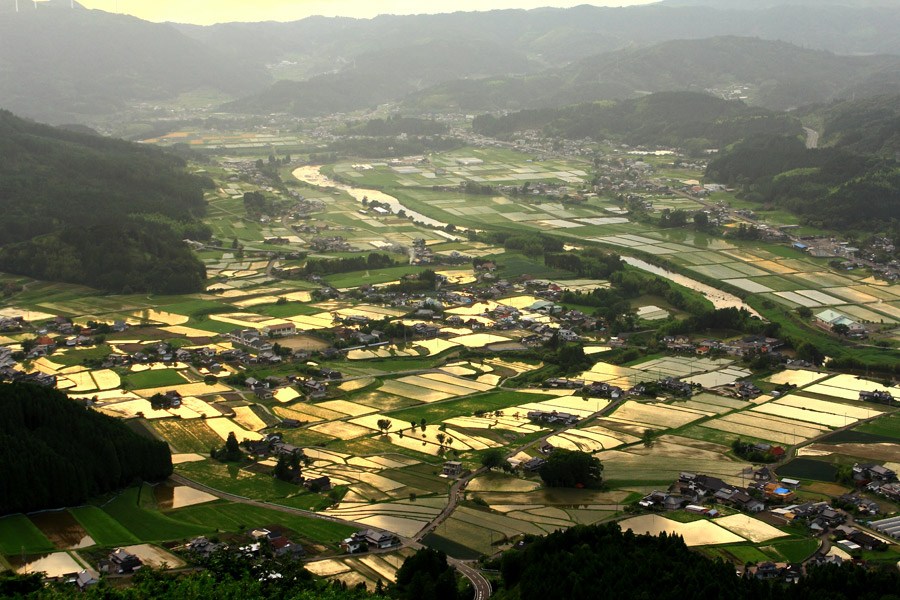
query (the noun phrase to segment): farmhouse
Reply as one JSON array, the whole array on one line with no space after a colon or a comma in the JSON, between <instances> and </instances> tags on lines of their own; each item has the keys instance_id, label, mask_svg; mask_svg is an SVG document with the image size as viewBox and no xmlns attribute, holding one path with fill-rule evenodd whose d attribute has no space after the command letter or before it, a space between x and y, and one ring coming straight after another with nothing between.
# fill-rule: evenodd
<instances>
[{"instance_id":1,"label":"farmhouse","mask_svg":"<svg viewBox=\"0 0 900 600\"><path fill-rule=\"evenodd\" d=\"M263 333L268 335L269 334L276 337L281 337L294 335L297 333L296 326L291 322L286 322L269 325L263 328Z\"/></svg>"},{"instance_id":2,"label":"farmhouse","mask_svg":"<svg viewBox=\"0 0 900 600\"><path fill-rule=\"evenodd\" d=\"M459 476L462 472L462 463L457 461L446 461L443 466L442 470L442 474L450 477L454 477Z\"/></svg>"},{"instance_id":3,"label":"farmhouse","mask_svg":"<svg viewBox=\"0 0 900 600\"><path fill-rule=\"evenodd\" d=\"M308 479L303 482L304 487L314 492L328 491L331 490L332 486L330 479L327 475L312 479Z\"/></svg>"},{"instance_id":4,"label":"farmhouse","mask_svg":"<svg viewBox=\"0 0 900 600\"><path fill-rule=\"evenodd\" d=\"M259 352L272 350L272 345L265 340L265 336L259 331L255 329L238 329L232 331L228 334L230 341L234 344L250 348Z\"/></svg>"},{"instance_id":5,"label":"farmhouse","mask_svg":"<svg viewBox=\"0 0 900 600\"><path fill-rule=\"evenodd\" d=\"M792 500L796 495L793 491L782 487L778 484L774 483L767 483L763 489L766 498L783 502Z\"/></svg>"},{"instance_id":6,"label":"farmhouse","mask_svg":"<svg viewBox=\"0 0 900 600\"><path fill-rule=\"evenodd\" d=\"M859 400L862 401L888 403L888 404L892 403L894 399L891 393L886 390L878 390L874 391L859 391Z\"/></svg>"},{"instance_id":7,"label":"farmhouse","mask_svg":"<svg viewBox=\"0 0 900 600\"><path fill-rule=\"evenodd\" d=\"M865 327L846 316L833 310L829 309L821 312L815 315L816 322L825 328L833 330L835 326L842 325L847 325L850 334L859 335L863 334L867 331Z\"/></svg>"},{"instance_id":8,"label":"farmhouse","mask_svg":"<svg viewBox=\"0 0 900 600\"><path fill-rule=\"evenodd\" d=\"M351 539L355 540L358 542L364 542L370 546L381 549L388 548L396 544L394 534L387 531L380 530L366 529L353 534Z\"/></svg>"},{"instance_id":9,"label":"farmhouse","mask_svg":"<svg viewBox=\"0 0 900 600\"><path fill-rule=\"evenodd\" d=\"M99 565L100 571L103 573L128 574L140 569L143 565L142 561L136 556L127 552L121 548L117 548L114 552L109 555L107 560L101 561Z\"/></svg>"},{"instance_id":10,"label":"farmhouse","mask_svg":"<svg viewBox=\"0 0 900 600\"><path fill-rule=\"evenodd\" d=\"M567 413L562 413L555 411L550 412L542 411L531 411L527 413L527 419L534 421L541 421L549 423L561 423L567 425L571 425L578 422L580 418L578 416Z\"/></svg>"},{"instance_id":11,"label":"farmhouse","mask_svg":"<svg viewBox=\"0 0 900 600\"><path fill-rule=\"evenodd\" d=\"M897 480L897 476L894 471L881 465L873 464L860 464L858 463L853 465L853 473L854 479L859 480L867 479L882 482L891 482Z\"/></svg>"},{"instance_id":12,"label":"farmhouse","mask_svg":"<svg viewBox=\"0 0 900 600\"><path fill-rule=\"evenodd\" d=\"M81 570L76 576L75 583L80 590L83 591L99 583L99 580L90 572L86 570Z\"/></svg>"}]
</instances>

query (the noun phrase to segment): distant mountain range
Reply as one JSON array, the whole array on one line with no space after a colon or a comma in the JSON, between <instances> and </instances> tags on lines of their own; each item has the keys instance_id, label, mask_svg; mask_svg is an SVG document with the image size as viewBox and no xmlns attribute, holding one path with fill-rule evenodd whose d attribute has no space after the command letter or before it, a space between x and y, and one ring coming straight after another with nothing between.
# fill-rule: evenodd
<instances>
[{"instance_id":1,"label":"distant mountain range","mask_svg":"<svg viewBox=\"0 0 900 600\"><path fill-rule=\"evenodd\" d=\"M34 118L57 123L77 120L80 116L114 113L132 103L168 101L182 93L205 87L218 89L236 96L261 88L272 81L265 69L224 60L219 54L169 25L150 23L136 18L93 10L70 9L68 2L41 3L36 10L24 2L20 13L9 12L12 2L3 2L4 12L0 16L0 107Z\"/></svg>"},{"instance_id":2,"label":"distant mountain range","mask_svg":"<svg viewBox=\"0 0 900 600\"><path fill-rule=\"evenodd\" d=\"M319 75L306 81L281 80L261 93L227 105L226 110L249 113L287 112L302 117L357 110L401 98L410 92L444 82L462 78L521 71L527 68L527 59L491 42L470 40L464 43L441 41L407 47L378 50L353 59L351 64L336 74Z\"/></svg>"},{"instance_id":3,"label":"distant mountain range","mask_svg":"<svg viewBox=\"0 0 900 600\"><path fill-rule=\"evenodd\" d=\"M228 109L310 115L368 107L414 94L406 106L423 110L460 106L494 109L566 104L589 99L631 97L637 92L700 88L737 82L755 84L757 104L779 108L842 97L845 89L855 88L858 95L894 92L900 71L884 54L900 54L900 0L831 1L793 0L750 2L734 0L671 0L651 5L614 8L583 6L566 9L507 10L362 19L314 17L291 23L234 23L208 27L150 23L131 17L80 8L71 11L67 0L40 2L36 11L26 1L17 15L12 2L0 3L0 107L54 123L87 121L91 115L111 114L136 103L156 104L199 89L211 89L237 100ZM712 36L721 40L707 44L659 45L676 40L704 40ZM728 36L758 37L757 46ZM809 49L827 50L846 57L813 52ZM764 77L767 68L775 72L771 82Z\"/></svg>"},{"instance_id":4,"label":"distant mountain range","mask_svg":"<svg viewBox=\"0 0 900 600\"><path fill-rule=\"evenodd\" d=\"M434 110L441 102L445 109L469 111L554 107L573 103L627 98L658 91L719 89L728 94L735 86L750 86L746 93L748 103L778 110L795 108L805 104L886 93L900 92L900 57L883 55L860 57L839 56L829 52L803 49L784 42L735 37L716 37L707 39L671 41L652 46L600 54L561 68L547 70L529 77L498 77L487 79L449 82L415 94L405 100L405 106L412 110L425 109Z\"/></svg>"}]
</instances>

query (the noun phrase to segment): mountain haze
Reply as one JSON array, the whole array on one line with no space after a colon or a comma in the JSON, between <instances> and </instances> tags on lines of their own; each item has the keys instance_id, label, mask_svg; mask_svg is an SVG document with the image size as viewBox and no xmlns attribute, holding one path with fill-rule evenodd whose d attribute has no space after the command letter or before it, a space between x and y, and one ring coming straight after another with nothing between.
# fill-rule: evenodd
<instances>
[{"instance_id":1,"label":"mountain haze","mask_svg":"<svg viewBox=\"0 0 900 600\"><path fill-rule=\"evenodd\" d=\"M747 102L769 108L783 110L814 102L823 102L856 94L900 92L900 57L883 55L863 57L840 56L824 51L805 49L783 42L729 36L695 40L668 41L654 46L624 50L596 55L563 68L551 69L530 77L499 77L482 80L451 82L418 93L405 100L408 108L435 108L436 102L443 102L444 108L469 111L551 107L580 102L629 98L649 92L680 90L699 91L743 85L751 86Z\"/></svg>"},{"instance_id":2,"label":"mountain haze","mask_svg":"<svg viewBox=\"0 0 900 600\"><path fill-rule=\"evenodd\" d=\"M248 69L238 64L229 64L199 42L184 35L170 25L152 23L131 17L94 10L70 9L68 3L54 3L16 13L6 10L0 20L0 106L27 116L53 122L64 122L79 116L112 113L136 102L159 102L202 87L209 87L235 95L243 94L265 84L269 78L263 69Z\"/></svg>"}]
</instances>

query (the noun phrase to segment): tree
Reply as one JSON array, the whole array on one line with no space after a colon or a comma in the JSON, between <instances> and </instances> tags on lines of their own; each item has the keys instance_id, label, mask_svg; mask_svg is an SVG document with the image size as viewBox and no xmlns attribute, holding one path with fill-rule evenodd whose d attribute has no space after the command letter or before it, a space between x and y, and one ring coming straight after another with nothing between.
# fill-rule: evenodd
<instances>
[{"instance_id":1,"label":"tree","mask_svg":"<svg viewBox=\"0 0 900 600\"><path fill-rule=\"evenodd\" d=\"M601 485L603 465L596 457L586 453L558 448L552 452L540 469L539 474L546 484L551 487L582 487L595 488Z\"/></svg>"},{"instance_id":2,"label":"tree","mask_svg":"<svg viewBox=\"0 0 900 600\"><path fill-rule=\"evenodd\" d=\"M832 326L832 332L840 336L845 336L850 333L850 329L848 325L843 323L839 323Z\"/></svg>"},{"instance_id":3,"label":"tree","mask_svg":"<svg viewBox=\"0 0 900 600\"><path fill-rule=\"evenodd\" d=\"M458 598L457 584L455 570L448 564L446 555L441 551L425 548L406 559L396 575L396 579L391 596L404 600L432 599L437 600L454 600Z\"/></svg>"},{"instance_id":4,"label":"tree","mask_svg":"<svg viewBox=\"0 0 900 600\"><path fill-rule=\"evenodd\" d=\"M229 434L226 440L225 447L225 454L224 456L226 461L233 462L239 461L243 456L234 432L232 430Z\"/></svg>"},{"instance_id":5,"label":"tree","mask_svg":"<svg viewBox=\"0 0 900 600\"><path fill-rule=\"evenodd\" d=\"M642 442L645 447L651 447L657 434L656 430L650 429L644 429L642 436Z\"/></svg>"},{"instance_id":6,"label":"tree","mask_svg":"<svg viewBox=\"0 0 900 600\"><path fill-rule=\"evenodd\" d=\"M416 430L417 424L414 420L411 420L410 422L411 428L414 432Z\"/></svg>"},{"instance_id":7,"label":"tree","mask_svg":"<svg viewBox=\"0 0 900 600\"><path fill-rule=\"evenodd\" d=\"M813 312L811 308L806 306L800 306L795 310L798 316L804 319L809 319L813 317Z\"/></svg>"},{"instance_id":8,"label":"tree","mask_svg":"<svg viewBox=\"0 0 900 600\"><path fill-rule=\"evenodd\" d=\"M693 216L693 220L695 227L699 230L704 230L708 228L709 224L709 219L707 214L703 211L697 211Z\"/></svg>"},{"instance_id":9,"label":"tree","mask_svg":"<svg viewBox=\"0 0 900 600\"><path fill-rule=\"evenodd\" d=\"M426 420L423 416L423 418L421 418L420 423L421 430L424 432L426 428Z\"/></svg>"},{"instance_id":10,"label":"tree","mask_svg":"<svg viewBox=\"0 0 900 600\"><path fill-rule=\"evenodd\" d=\"M286 455L280 455L273 472L274 477L282 481L292 481L292 471L288 463Z\"/></svg>"},{"instance_id":11,"label":"tree","mask_svg":"<svg viewBox=\"0 0 900 600\"><path fill-rule=\"evenodd\" d=\"M825 356L817 347L808 341L804 341L797 346L796 350L796 354L799 359L807 361L819 367L824 361Z\"/></svg>"},{"instance_id":12,"label":"tree","mask_svg":"<svg viewBox=\"0 0 900 600\"><path fill-rule=\"evenodd\" d=\"M392 427L392 423L390 419L379 419L377 422L377 427L381 430L383 434L386 434L388 430Z\"/></svg>"},{"instance_id":13,"label":"tree","mask_svg":"<svg viewBox=\"0 0 900 600\"><path fill-rule=\"evenodd\" d=\"M504 463L504 456L501 450L496 448L487 450L482 456L481 465L489 470L499 467Z\"/></svg>"}]
</instances>

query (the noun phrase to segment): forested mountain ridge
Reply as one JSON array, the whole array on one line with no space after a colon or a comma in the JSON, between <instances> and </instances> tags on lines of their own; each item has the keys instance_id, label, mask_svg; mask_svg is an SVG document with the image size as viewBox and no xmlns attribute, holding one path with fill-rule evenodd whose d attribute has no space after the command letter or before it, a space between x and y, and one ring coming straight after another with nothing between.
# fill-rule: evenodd
<instances>
[{"instance_id":1,"label":"forested mountain ridge","mask_svg":"<svg viewBox=\"0 0 900 600\"><path fill-rule=\"evenodd\" d=\"M526 77L494 77L481 80L452 81L413 94L403 102L408 109L440 107L467 111L556 107L579 102L624 99L652 92L721 90L731 92L733 87L744 86L750 88L745 94L749 103L776 110L784 110L815 102L826 102L832 99L900 91L900 56L840 56L824 51L808 50L784 42L745 37L724 36L704 39L667 41L653 46L632 48L595 55L564 67L551 69Z\"/></svg>"},{"instance_id":2,"label":"forested mountain ridge","mask_svg":"<svg viewBox=\"0 0 900 600\"><path fill-rule=\"evenodd\" d=\"M414 46L384 49L353 59L351 64L333 74L320 75L306 81L280 81L261 93L228 104L224 107L229 111L252 113L286 112L301 117L314 116L374 107L379 104L400 98L408 93L440 82L466 77L525 71L529 62L522 56L492 42L469 39L464 41L435 39Z\"/></svg>"},{"instance_id":3,"label":"forested mountain ridge","mask_svg":"<svg viewBox=\"0 0 900 600\"><path fill-rule=\"evenodd\" d=\"M824 108L810 110L821 115L823 130L820 144L841 148L858 153L866 153L889 157L897 156L900 151L900 95L884 95L837 103Z\"/></svg>"},{"instance_id":4,"label":"forested mountain ridge","mask_svg":"<svg viewBox=\"0 0 900 600\"><path fill-rule=\"evenodd\" d=\"M53 123L83 121L124 109L175 100L180 94L210 89L232 97L254 96L279 78L306 82L301 101L313 104L345 95L371 95L360 107L379 100L393 86L392 102L411 91L446 80L425 72L402 85L396 74L406 68L408 55L441 39L451 49L482 48L479 58L448 74L465 80L453 94L462 94L455 104L474 94L472 78L491 74L503 93L503 103L493 94L476 106L489 110L528 108L634 95L635 90L658 91L672 87L648 87L625 66L640 49L676 39L700 40L711 36L754 36L847 55L845 63L862 65L849 74L843 65L823 80L816 67L800 73L802 85L795 90L778 83L761 104L782 109L806 101L825 101L844 89L833 82L843 80L860 94L897 91L897 77L877 75L859 80L873 54L900 54L900 13L889 6L790 5L684 6L665 4L611 8L589 6L402 16L386 15L370 19L312 17L291 23L232 23L207 27L153 23L96 10L70 9L68 2L53 0L16 13L12 2L0 4L0 68L5 84L0 91L0 107ZM583 66L583 73L557 70L578 61L616 50L613 65ZM705 62L693 60L680 67L675 56L667 65L674 74L688 73L704 78ZM497 76L535 74L546 68L553 69L525 88ZM582 88L571 81L573 75L610 76L602 85ZM381 54L386 59L360 68L366 57ZM380 77L389 82L378 94L370 94L369 87L379 87ZM284 83L267 93L276 98L285 93ZM663 85L665 78L655 77L646 83ZM418 105L424 110L433 105L419 98Z\"/></svg>"},{"instance_id":5,"label":"forested mountain ridge","mask_svg":"<svg viewBox=\"0 0 900 600\"><path fill-rule=\"evenodd\" d=\"M184 293L201 290L206 270L181 240L209 238L209 229L197 220L206 211L202 188L209 183L184 171L185 164L181 159L151 147L54 128L19 119L7 111L0 111L0 232L0 270L45 279L84 284L111 291L145 291Z\"/></svg>"},{"instance_id":6,"label":"forested mountain ridge","mask_svg":"<svg viewBox=\"0 0 900 600\"><path fill-rule=\"evenodd\" d=\"M797 137L762 135L741 142L709 163L706 173L707 180L741 187L740 198L779 206L802 217L806 224L837 230L859 229L871 233L896 229L900 220L900 166L895 160L853 153L841 148L808 149Z\"/></svg>"},{"instance_id":7,"label":"forested mountain ridge","mask_svg":"<svg viewBox=\"0 0 900 600\"><path fill-rule=\"evenodd\" d=\"M792 116L759 108L752 108L739 101L725 101L706 94L687 92L662 92L640 98L612 103L587 103L556 109L525 110L500 117L484 115L475 118L473 122L474 132L501 137L526 129L541 129L546 135L577 139L589 136L596 140L608 139L621 140L633 145L647 144L677 146L696 151L727 145L746 137L766 133L799 135L801 131L800 121Z\"/></svg>"},{"instance_id":8,"label":"forested mountain ridge","mask_svg":"<svg viewBox=\"0 0 900 600\"><path fill-rule=\"evenodd\" d=\"M264 68L238 60L225 60L219 54L167 24L159 24L97 10L69 9L69 2L41 2L36 9L23 1L20 13L9 12L14 3L3 3L4 11L0 16L0 107L46 122L63 123L84 117L112 113L137 103L170 100L181 94L202 88L211 88L237 96L261 88L272 80Z\"/></svg>"},{"instance_id":9,"label":"forested mountain ridge","mask_svg":"<svg viewBox=\"0 0 900 600\"><path fill-rule=\"evenodd\" d=\"M0 462L3 466L3 484L0 488L0 515L77 505L94 496L116 490L142 480L154 481L166 478L172 471L171 455L166 443L147 439L133 432L119 420L99 413L72 400L60 391L31 384L7 383L0 385Z\"/></svg>"},{"instance_id":10,"label":"forested mountain ridge","mask_svg":"<svg viewBox=\"0 0 900 600\"><path fill-rule=\"evenodd\" d=\"M518 9L424 15L383 15L370 19L311 17L290 23L228 23L211 26L175 25L179 30L223 54L268 63L300 56L309 76L328 71L363 54L384 49L413 46L438 37L452 41L469 39L491 41L523 56L529 56L543 66L558 66L600 53L632 46L647 46L674 39L699 39L713 36L754 36L768 40L781 40L801 46L844 54L900 54L900 14L884 0L862 6L857 2L807 2L804 7L788 1L723 3L712 0L683 6L666 3L621 7L578 6L566 9L556 8Z\"/></svg>"}]
</instances>

